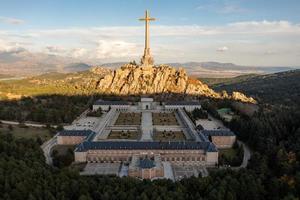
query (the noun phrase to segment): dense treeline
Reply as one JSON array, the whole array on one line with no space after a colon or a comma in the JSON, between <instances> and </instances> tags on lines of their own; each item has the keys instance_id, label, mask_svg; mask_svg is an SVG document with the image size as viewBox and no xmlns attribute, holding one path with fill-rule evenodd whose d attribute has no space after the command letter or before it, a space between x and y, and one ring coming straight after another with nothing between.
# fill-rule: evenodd
<instances>
[{"instance_id":1,"label":"dense treeline","mask_svg":"<svg viewBox=\"0 0 300 200\"><path fill-rule=\"evenodd\" d=\"M211 173L211 176L204 178L193 178L185 179L179 182L174 182L166 180L159 180L151 182L146 180L142 181L137 179L101 176L85 177L79 176L77 171L69 168L58 170L49 167L45 164L42 152L38 144L32 140L14 140L11 135L0 135L0 199L22 200L27 199L33 200L36 199L81 199L113 199L117 200L128 199L139 199L144 200L151 199L155 200L160 199L221 199L239 199L250 200L263 198L264 194L264 188L254 171L250 170L242 170L237 172L228 170L228 171L223 170Z\"/></svg>"},{"instance_id":2,"label":"dense treeline","mask_svg":"<svg viewBox=\"0 0 300 200\"><path fill-rule=\"evenodd\" d=\"M231 129L234 130L239 138L249 144L254 151L254 155L252 156L249 168L255 169L259 176L263 177L263 183L266 187L270 196L274 199L288 195L288 194L300 197L300 152L300 110L276 107L270 107L262 109L253 116L251 118L244 116L234 119L230 124Z\"/></svg>"},{"instance_id":3,"label":"dense treeline","mask_svg":"<svg viewBox=\"0 0 300 200\"><path fill-rule=\"evenodd\" d=\"M71 96L53 95L48 96L26 97L20 100L10 101L0 101L0 119L8 120L21 121L32 121L44 123L53 123L57 124L64 123L70 123L86 109L88 108L91 98L90 96Z\"/></svg>"},{"instance_id":4,"label":"dense treeline","mask_svg":"<svg viewBox=\"0 0 300 200\"><path fill-rule=\"evenodd\" d=\"M296 106L300 107L300 69L290 71L264 75L253 77L249 79L240 80L236 81L232 81L231 83L221 83L214 86L213 85L213 89L220 91L224 90L230 93L233 91L240 91L249 96L253 97L260 102L265 103L282 105L291 106Z\"/></svg>"}]
</instances>

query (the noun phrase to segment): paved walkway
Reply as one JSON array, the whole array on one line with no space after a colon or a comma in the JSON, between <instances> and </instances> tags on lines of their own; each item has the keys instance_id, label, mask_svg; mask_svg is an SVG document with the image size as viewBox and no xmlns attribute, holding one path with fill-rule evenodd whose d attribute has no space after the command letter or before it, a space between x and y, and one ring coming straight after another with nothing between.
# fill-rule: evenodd
<instances>
[{"instance_id":1,"label":"paved walkway","mask_svg":"<svg viewBox=\"0 0 300 200\"><path fill-rule=\"evenodd\" d=\"M121 165L120 163L87 163L87 164L82 172L80 172L80 175L114 175L118 176Z\"/></svg>"},{"instance_id":2,"label":"paved walkway","mask_svg":"<svg viewBox=\"0 0 300 200\"><path fill-rule=\"evenodd\" d=\"M170 163L171 162L162 162L164 169L164 178L169 179L173 181L175 181L175 177L174 176L172 167Z\"/></svg>"},{"instance_id":3,"label":"paved walkway","mask_svg":"<svg viewBox=\"0 0 300 200\"><path fill-rule=\"evenodd\" d=\"M141 140L144 141L152 141L152 136L151 136L153 132L152 119L152 113L150 112L145 112L147 111L143 112L142 113L142 121L141 125L142 129L142 135Z\"/></svg>"}]
</instances>

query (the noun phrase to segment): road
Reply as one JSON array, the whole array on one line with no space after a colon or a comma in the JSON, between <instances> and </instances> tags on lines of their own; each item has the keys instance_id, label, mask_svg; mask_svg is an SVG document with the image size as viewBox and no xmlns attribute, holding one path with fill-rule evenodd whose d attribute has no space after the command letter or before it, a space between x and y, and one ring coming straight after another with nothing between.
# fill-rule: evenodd
<instances>
[{"instance_id":1,"label":"road","mask_svg":"<svg viewBox=\"0 0 300 200\"><path fill-rule=\"evenodd\" d=\"M240 164L239 168L246 168L248 164L248 162L251 157L251 152L249 148L246 144L241 141L238 141L238 144L243 146L244 154L243 161L241 165Z\"/></svg>"},{"instance_id":2,"label":"road","mask_svg":"<svg viewBox=\"0 0 300 200\"><path fill-rule=\"evenodd\" d=\"M49 140L42 144L41 147L44 153L45 159L46 157L46 162L48 165L52 165L51 148L52 150L53 146L57 145L57 134Z\"/></svg>"},{"instance_id":3,"label":"road","mask_svg":"<svg viewBox=\"0 0 300 200\"><path fill-rule=\"evenodd\" d=\"M27 122L22 123L14 121L0 120L1 123L11 125L16 125L23 124L27 126L34 127L43 128L41 127L46 127L46 124L41 124L37 123ZM55 128L58 126L56 125L51 125L51 127Z\"/></svg>"}]
</instances>

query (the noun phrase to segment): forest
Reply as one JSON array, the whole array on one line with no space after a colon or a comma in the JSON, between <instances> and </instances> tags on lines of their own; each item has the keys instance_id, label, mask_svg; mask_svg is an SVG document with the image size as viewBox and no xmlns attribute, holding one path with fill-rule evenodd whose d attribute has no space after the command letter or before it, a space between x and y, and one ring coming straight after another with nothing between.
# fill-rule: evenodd
<instances>
[{"instance_id":1,"label":"forest","mask_svg":"<svg viewBox=\"0 0 300 200\"><path fill-rule=\"evenodd\" d=\"M0 134L0 191L0 199L10 199L14 200L23 199L119 199L234 199L279 199L297 199L300 195L300 167L299 163L300 153L300 114L299 110L271 107L267 107L262 109L252 117L242 116L233 120L229 125L239 138L249 144L253 150L253 154L247 169L233 170L227 169L210 171L210 176L202 178L193 177L176 182L165 180L148 181L129 178L123 178L103 176L82 177L76 168L53 168L46 165L38 141L31 139L16 139L10 134ZM213 109L213 103L209 109Z\"/></svg>"}]
</instances>

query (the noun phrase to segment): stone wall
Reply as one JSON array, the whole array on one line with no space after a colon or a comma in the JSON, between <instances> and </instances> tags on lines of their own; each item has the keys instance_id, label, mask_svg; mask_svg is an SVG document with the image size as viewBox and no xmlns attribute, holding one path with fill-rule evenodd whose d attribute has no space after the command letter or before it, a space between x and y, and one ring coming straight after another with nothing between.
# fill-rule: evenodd
<instances>
[{"instance_id":1,"label":"stone wall","mask_svg":"<svg viewBox=\"0 0 300 200\"><path fill-rule=\"evenodd\" d=\"M89 150L86 155L85 159L76 160L76 155L75 157L75 161L82 162L121 162L130 161L132 156L146 156L160 155L162 161L167 161L174 164L197 165L213 165L218 162L218 152L205 152L202 150L143 150L141 155L141 150L127 150L121 149L123 150ZM75 152L75 156L76 154L79 152Z\"/></svg>"}]
</instances>

